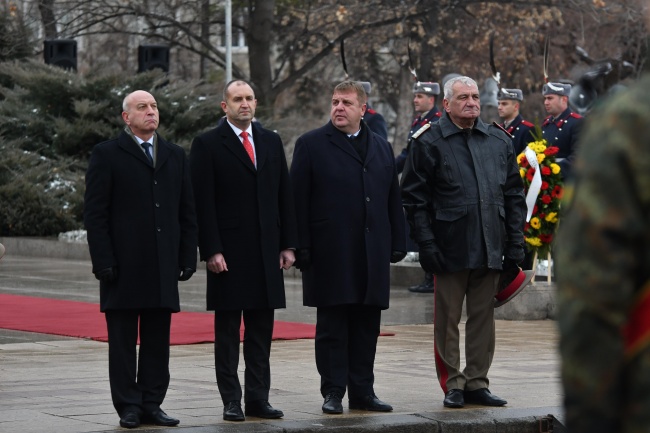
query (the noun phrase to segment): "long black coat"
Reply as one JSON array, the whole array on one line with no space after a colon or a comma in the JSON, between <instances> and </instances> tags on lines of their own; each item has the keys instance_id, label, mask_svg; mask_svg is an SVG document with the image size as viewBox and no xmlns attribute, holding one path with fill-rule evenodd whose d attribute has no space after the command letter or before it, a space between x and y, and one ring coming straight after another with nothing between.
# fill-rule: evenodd
<instances>
[{"instance_id":1,"label":"long black coat","mask_svg":"<svg viewBox=\"0 0 650 433\"><path fill-rule=\"evenodd\" d=\"M218 273L208 272L207 285L207 309L212 310L234 310L264 308L282 308L286 307L283 277L278 256L281 250L297 247L297 237L294 204L283 145L279 135L253 123L253 138L257 159L257 170L250 160L241 142L227 122L223 122L220 126L196 137L191 145L190 160L199 227L199 248L201 260L206 260L218 252L223 254L229 271Z\"/></svg>"},{"instance_id":2,"label":"long black coat","mask_svg":"<svg viewBox=\"0 0 650 433\"><path fill-rule=\"evenodd\" d=\"M195 268L197 253L197 227L188 161L183 149L158 137L156 168L152 167L144 153L130 135L123 131L118 138L94 146L87 171L84 210L84 219L94 271L114 266L118 266L118 279L112 283L100 282L100 310L146 308L166 308L176 311L180 310L178 287L179 267Z\"/></svg>"},{"instance_id":3,"label":"long black coat","mask_svg":"<svg viewBox=\"0 0 650 433\"><path fill-rule=\"evenodd\" d=\"M330 122L324 126L303 135L296 142L291 169L291 178L294 190L301 248L309 248L313 265L302 273L304 305L316 307L350 304L363 304L389 308L390 251L405 251L405 225L392 147L384 139L365 128L368 138L367 157L364 162L342 133Z\"/></svg>"}]
</instances>

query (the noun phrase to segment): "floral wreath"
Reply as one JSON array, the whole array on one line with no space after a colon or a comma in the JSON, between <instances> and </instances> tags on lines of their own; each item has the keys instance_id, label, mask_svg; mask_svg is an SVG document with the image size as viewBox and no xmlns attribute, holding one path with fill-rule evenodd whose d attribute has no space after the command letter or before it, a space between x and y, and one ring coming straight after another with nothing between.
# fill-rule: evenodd
<instances>
[{"instance_id":1,"label":"floral wreath","mask_svg":"<svg viewBox=\"0 0 650 433\"><path fill-rule=\"evenodd\" d=\"M527 204L532 202L536 187L531 193L531 186L535 177L536 169L533 165L538 165L541 177L541 185L539 185L539 192L534 203L532 212L528 209L529 220L524 225L524 236L527 250L536 253L537 257L547 257L551 250L551 246L559 220L560 204L563 193L563 184L560 173L561 169L554 159L559 150L557 146L547 146L547 141L542 138L541 129L536 125L534 136L535 141L528 143L527 149L517 156L520 172L524 185L524 192L527 198ZM535 157L537 164L528 158Z\"/></svg>"}]
</instances>

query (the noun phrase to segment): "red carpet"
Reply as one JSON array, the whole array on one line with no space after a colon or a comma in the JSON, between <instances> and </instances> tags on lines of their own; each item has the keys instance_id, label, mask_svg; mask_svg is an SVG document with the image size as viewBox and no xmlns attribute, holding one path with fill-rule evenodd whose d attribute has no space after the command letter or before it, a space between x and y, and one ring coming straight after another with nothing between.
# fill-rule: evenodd
<instances>
[{"instance_id":1,"label":"red carpet","mask_svg":"<svg viewBox=\"0 0 650 433\"><path fill-rule=\"evenodd\" d=\"M84 338L100 341L107 341L106 324L104 314L100 312L98 304L5 294L0 294L0 328L7 329ZM213 319L213 313L181 312L172 315L171 338L171 345L177 345L214 342ZM315 325L299 323L276 321L273 334L273 340L312 339L315 335ZM243 328L241 334L243 339Z\"/></svg>"}]
</instances>

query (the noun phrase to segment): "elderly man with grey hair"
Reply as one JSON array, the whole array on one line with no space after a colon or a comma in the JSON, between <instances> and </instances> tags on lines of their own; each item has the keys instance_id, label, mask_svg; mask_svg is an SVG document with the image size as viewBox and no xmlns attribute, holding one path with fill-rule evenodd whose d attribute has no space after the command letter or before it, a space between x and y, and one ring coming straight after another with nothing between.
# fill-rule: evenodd
<instances>
[{"instance_id":1,"label":"elderly man with grey hair","mask_svg":"<svg viewBox=\"0 0 650 433\"><path fill-rule=\"evenodd\" d=\"M525 256L523 231L525 208L523 186L511 140L499 126L486 124L480 118L480 98L476 82L468 77L455 77L445 83L443 104L444 112L439 121L415 133L402 177L402 197L412 234L420 249L420 263L424 270L435 275L434 339L437 376L445 396L444 407L460 408L469 403L490 406L504 406L507 401L490 393L488 375L495 347L494 298L498 291L501 272L516 268ZM459 326L464 300L467 306L466 339L466 367L460 370Z\"/></svg>"}]
</instances>

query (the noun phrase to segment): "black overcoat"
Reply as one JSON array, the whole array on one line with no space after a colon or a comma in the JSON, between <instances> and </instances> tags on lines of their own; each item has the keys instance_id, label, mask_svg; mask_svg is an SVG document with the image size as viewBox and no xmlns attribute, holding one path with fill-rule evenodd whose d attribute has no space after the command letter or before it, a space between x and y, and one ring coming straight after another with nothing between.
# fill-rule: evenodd
<instances>
[{"instance_id":1,"label":"black overcoat","mask_svg":"<svg viewBox=\"0 0 650 433\"><path fill-rule=\"evenodd\" d=\"M93 149L86 175L84 218L91 258L94 271L114 266L118 266L118 277L115 282L100 282L100 311L113 309L164 308L179 311L178 275L180 267L195 268L197 259L197 225L187 157L183 148L157 137L157 153L155 170L151 165L144 153L130 135L123 131L118 138L98 144Z\"/></svg>"},{"instance_id":2,"label":"black overcoat","mask_svg":"<svg viewBox=\"0 0 650 433\"><path fill-rule=\"evenodd\" d=\"M235 310L265 308L282 308L286 307L283 277L279 259L280 250L298 247L294 205L284 148L279 135L252 123L253 137L257 159L257 170L250 160L240 140L226 121L216 128L196 137L191 145L190 160L199 227L199 248L201 260L206 261L216 253L223 253L229 271L218 273L208 272L207 283L207 310Z\"/></svg>"},{"instance_id":3,"label":"black overcoat","mask_svg":"<svg viewBox=\"0 0 650 433\"><path fill-rule=\"evenodd\" d=\"M313 265L302 273L304 305L316 307L350 304L372 305L385 309L389 307L390 269L390 251L405 251L405 224L393 152L386 140L368 130L367 158L363 161L344 135L330 123L303 135L296 142L291 169L291 177L294 190L301 248L309 248Z\"/></svg>"}]
</instances>

